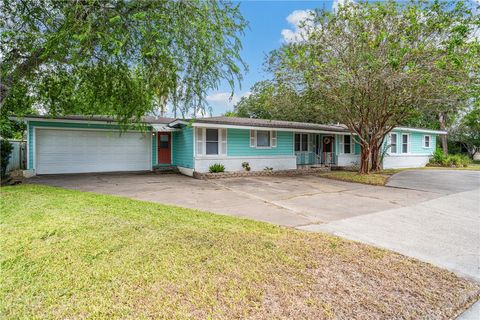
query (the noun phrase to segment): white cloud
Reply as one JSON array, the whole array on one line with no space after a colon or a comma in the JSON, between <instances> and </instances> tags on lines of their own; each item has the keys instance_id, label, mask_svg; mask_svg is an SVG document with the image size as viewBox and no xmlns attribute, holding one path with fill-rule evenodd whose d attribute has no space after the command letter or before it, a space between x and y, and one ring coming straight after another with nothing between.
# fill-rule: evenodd
<instances>
[{"instance_id":1,"label":"white cloud","mask_svg":"<svg viewBox=\"0 0 480 320\"><path fill-rule=\"evenodd\" d=\"M239 102L241 98L245 96L245 97L249 96L252 92L246 92L239 94L234 93L232 97L231 92L216 92L211 94L206 97L207 102L212 106L214 116L215 115L219 115L225 113L226 111L233 110L234 105Z\"/></svg>"},{"instance_id":2,"label":"white cloud","mask_svg":"<svg viewBox=\"0 0 480 320\"><path fill-rule=\"evenodd\" d=\"M332 6L332 11L335 12L337 11L340 6L345 6L347 4L355 3L355 1L353 0L334 0Z\"/></svg>"},{"instance_id":3,"label":"white cloud","mask_svg":"<svg viewBox=\"0 0 480 320\"><path fill-rule=\"evenodd\" d=\"M286 19L288 23L292 26L290 29L284 29L280 32L283 38L283 41L287 43L298 42L305 38L306 32L306 28L312 24L304 20L306 20L313 14L313 10L296 10L289 14ZM302 22L305 22L305 24L302 28Z\"/></svg>"}]
</instances>

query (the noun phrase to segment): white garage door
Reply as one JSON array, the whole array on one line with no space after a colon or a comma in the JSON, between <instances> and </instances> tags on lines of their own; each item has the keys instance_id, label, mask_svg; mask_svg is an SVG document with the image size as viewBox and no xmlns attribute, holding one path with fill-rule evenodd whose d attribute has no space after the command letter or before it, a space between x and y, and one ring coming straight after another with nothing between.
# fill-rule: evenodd
<instances>
[{"instance_id":1,"label":"white garage door","mask_svg":"<svg viewBox=\"0 0 480 320\"><path fill-rule=\"evenodd\" d=\"M36 174L43 174L99 172L124 171L150 170L151 136L146 134L131 132L107 131L36 129L36 142L35 146L36 162Z\"/></svg>"}]
</instances>

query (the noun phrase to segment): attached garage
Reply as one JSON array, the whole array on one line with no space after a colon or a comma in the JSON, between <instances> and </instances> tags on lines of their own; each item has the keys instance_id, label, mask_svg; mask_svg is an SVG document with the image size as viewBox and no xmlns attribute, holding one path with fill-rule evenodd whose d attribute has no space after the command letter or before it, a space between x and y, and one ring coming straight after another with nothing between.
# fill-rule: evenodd
<instances>
[{"instance_id":1,"label":"attached garage","mask_svg":"<svg viewBox=\"0 0 480 320\"><path fill-rule=\"evenodd\" d=\"M128 171L136 171L151 170L151 134L139 132L121 132L117 130L68 129L56 129L36 127L35 132L35 172L39 174L78 173L99 172Z\"/></svg>"}]
</instances>

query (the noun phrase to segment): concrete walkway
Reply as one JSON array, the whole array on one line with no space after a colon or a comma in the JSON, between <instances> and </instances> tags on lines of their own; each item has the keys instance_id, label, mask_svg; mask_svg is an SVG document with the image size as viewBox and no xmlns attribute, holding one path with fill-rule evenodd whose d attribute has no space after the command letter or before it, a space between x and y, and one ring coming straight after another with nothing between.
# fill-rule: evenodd
<instances>
[{"instance_id":1,"label":"concrete walkway","mask_svg":"<svg viewBox=\"0 0 480 320\"><path fill-rule=\"evenodd\" d=\"M340 220L325 224L300 227L304 230L328 232L332 234L392 250L445 268L467 277L480 281L480 214L479 209L480 189L445 196L411 206L383 211L367 215Z\"/></svg>"},{"instance_id":2,"label":"concrete walkway","mask_svg":"<svg viewBox=\"0 0 480 320\"><path fill-rule=\"evenodd\" d=\"M439 194L437 198L399 208L382 211L366 215L339 220L323 224L304 226L303 230L327 232L340 236L396 251L445 268L467 277L480 281L480 172L471 171L435 170L413 170L399 173L391 178L388 185L393 187L418 190Z\"/></svg>"}]
</instances>

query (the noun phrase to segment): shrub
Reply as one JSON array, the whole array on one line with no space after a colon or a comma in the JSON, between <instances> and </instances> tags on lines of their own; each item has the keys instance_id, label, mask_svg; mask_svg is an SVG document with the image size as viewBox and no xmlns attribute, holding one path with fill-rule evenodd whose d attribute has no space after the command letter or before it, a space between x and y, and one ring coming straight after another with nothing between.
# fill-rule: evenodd
<instances>
[{"instance_id":1,"label":"shrub","mask_svg":"<svg viewBox=\"0 0 480 320\"><path fill-rule=\"evenodd\" d=\"M263 169L266 171L271 171L274 169L272 167L268 167L268 166Z\"/></svg>"},{"instance_id":2,"label":"shrub","mask_svg":"<svg viewBox=\"0 0 480 320\"><path fill-rule=\"evenodd\" d=\"M437 148L429 162L432 164L435 164L440 165L444 162L446 158L445 154L444 154L442 149L438 148Z\"/></svg>"},{"instance_id":3,"label":"shrub","mask_svg":"<svg viewBox=\"0 0 480 320\"><path fill-rule=\"evenodd\" d=\"M250 166L248 162L244 162L243 161L242 166L246 171L250 171L251 170Z\"/></svg>"},{"instance_id":4,"label":"shrub","mask_svg":"<svg viewBox=\"0 0 480 320\"><path fill-rule=\"evenodd\" d=\"M211 165L209 168L209 172L213 173L217 173L224 172L225 170L225 169L224 165L216 163L216 164Z\"/></svg>"},{"instance_id":5,"label":"shrub","mask_svg":"<svg viewBox=\"0 0 480 320\"><path fill-rule=\"evenodd\" d=\"M470 158L468 156L461 154L457 154L445 156L441 150L442 149L437 149L434 154L432 158L430 159L429 164L432 165L447 167L467 167L471 162Z\"/></svg>"},{"instance_id":6,"label":"shrub","mask_svg":"<svg viewBox=\"0 0 480 320\"><path fill-rule=\"evenodd\" d=\"M1 173L0 171L0 176L2 180L6 178L7 176L6 170L8 165L11 154L13 147L13 145L7 140L0 139L0 167Z\"/></svg>"},{"instance_id":7,"label":"shrub","mask_svg":"<svg viewBox=\"0 0 480 320\"><path fill-rule=\"evenodd\" d=\"M457 154L453 155L449 155L447 158L448 162L448 166L463 167L467 167L470 163L471 161L469 157L465 155L460 154Z\"/></svg>"}]
</instances>

